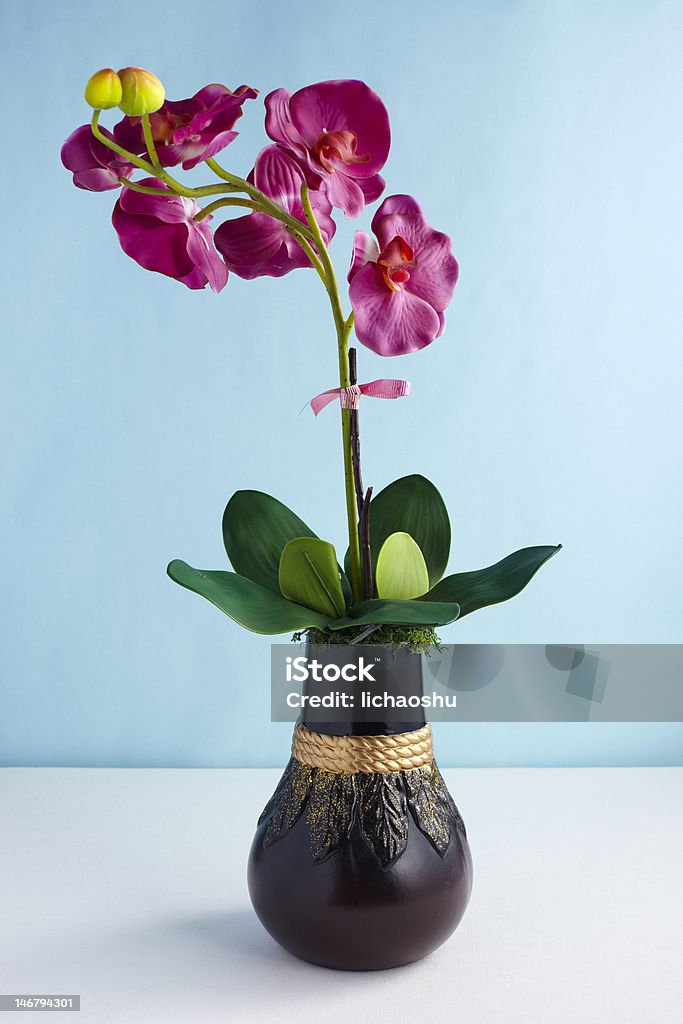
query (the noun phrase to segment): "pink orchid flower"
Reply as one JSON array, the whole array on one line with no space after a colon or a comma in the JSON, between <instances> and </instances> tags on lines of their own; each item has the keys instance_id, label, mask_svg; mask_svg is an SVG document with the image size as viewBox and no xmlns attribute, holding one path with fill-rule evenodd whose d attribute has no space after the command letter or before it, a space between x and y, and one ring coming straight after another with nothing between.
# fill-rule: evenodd
<instances>
[{"instance_id":1,"label":"pink orchid flower","mask_svg":"<svg viewBox=\"0 0 683 1024\"><path fill-rule=\"evenodd\" d=\"M416 199L406 195L387 197L375 215L371 224L378 243L363 232L356 232L353 257L348 277L357 337L360 342L381 356L392 356L417 351L431 343L442 333L445 321L444 312L452 297L458 276L458 265L452 253L450 237L429 226Z\"/></svg>"},{"instance_id":2,"label":"pink orchid flower","mask_svg":"<svg viewBox=\"0 0 683 1024\"><path fill-rule=\"evenodd\" d=\"M275 90L266 97L266 130L271 139L290 150L305 169L307 180L314 188L323 182L332 205L343 210L346 216L352 218L361 213L366 202L372 202L380 196L386 184L378 173L385 164L390 149L390 128L388 114L381 98L363 82L354 80L325 81L304 88L292 95L284 89Z\"/></svg>"},{"instance_id":3,"label":"pink orchid flower","mask_svg":"<svg viewBox=\"0 0 683 1024\"><path fill-rule=\"evenodd\" d=\"M127 177L135 170L133 166L94 137L90 124L79 126L64 142L60 154L63 165L72 172L74 184L79 188L92 191L104 191L120 188L120 176ZM105 129L101 130L110 140L114 137Z\"/></svg>"},{"instance_id":4,"label":"pink orchid flower","mask_svg":"<svg viewBox=\"0 0 683 1024\"><path fill-rule=\"evenodd\" d=\"M214 247L212 231L208 223L210 217L198 222L193 219L200 210L199 204L190 199L174 195L169 191L169 197L140 193L126 187L116 204L112 216L112 222L123 250L143 268L169 276L183 283L190 289L202 289L208 283L214 292L219 292L227 283L228 271ZM149 178L139 181L141 185L164 189L168 188L159 179Z\"/></svg>"},{"instance_id":5,"label":"pink orchid flower","mask_svg":"<svg viewBox=\"0 0 683 1024\"><path fill-rule=\"evenodd\" d=\"M182 165L185 170L195 167L198 163L216 155L238 136L233 126L242 115L242 106L246 100L257 98L258 91L248 86L240 86L234 93L224 85L212 84L203 88L191 98L178 101L166 101L161 108L150 116L150 126L160 162L164 166ZM114 127L114 136L119 145L137 155L146 155L146 148L139 117L125 117Z\"/></svg>"},{"instance_id":6,"label":"pink orchid flower","mask_svg":"<svg viewBox=\"0 0 683 1024\"><path fill-rule=\"evenodd\" d=\"M228 268L240 277L248 280L263 276L280 277L295 269L312 266L308 257L283 224L265 213L255 211L251 214L224 222L216 230L215 243ZM256 187L278 203L288 214L305 223L306 219L300 195L304 179L302 171L290 156L278 146L272 144L261 151L249 178ZM325 242L329 243L335 232L335 225L330 216L331 204L323 192L310 192L311 204Z\"/></svg>"}]
</instances>

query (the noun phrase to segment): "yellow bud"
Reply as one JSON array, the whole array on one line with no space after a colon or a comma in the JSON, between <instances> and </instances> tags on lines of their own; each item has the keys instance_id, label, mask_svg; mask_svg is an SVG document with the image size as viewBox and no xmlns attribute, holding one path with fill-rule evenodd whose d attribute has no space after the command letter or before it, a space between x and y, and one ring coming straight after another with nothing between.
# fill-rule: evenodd
<instances>
[{"instance_id":1,"label":"yellow bud","mask_svg":"<svg viewBox=\"0 0 683 1024\"><path fill-rule=\"evenodd\" d=\"M85 88L85 99L90 106L96 109L107 109L118 106L122 98L122 86L120 78L112 68L105 68L95 73L88 81Z\"/></svg>"},{"instance_id":2,"label":"yellow bud","mask_svg":"<svg viewBox=\"0 0 683 1024\"><path fill-rule=\"evenodd\" d=\"M144 69L133 67L121 69L118 74L122 87L122 97L118 105L125 115L136 116L153 113L161 107L165 98L165 90L161 82L155 75Z\"/></svg>"}]
</instances>

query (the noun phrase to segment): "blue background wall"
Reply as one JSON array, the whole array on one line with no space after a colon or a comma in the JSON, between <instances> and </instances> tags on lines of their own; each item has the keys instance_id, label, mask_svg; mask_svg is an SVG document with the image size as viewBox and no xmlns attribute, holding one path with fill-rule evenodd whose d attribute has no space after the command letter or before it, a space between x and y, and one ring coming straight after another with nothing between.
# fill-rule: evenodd
<instances>
[{"instance_id":1,"label":"blue background wall","mask_svg":"<svg viewBox=\"0 0 683 1024\"><path fill-rule=\"evenodd\" d=\"M277 765L285 760L291 728L269 724L269 640L245 632L165 577L165 564L176 555L202 567L223 567L220 514L233 489L255 487L273 492L340 546L344 535L337 415L299 413L310 396L335 383L335 348L322 290L311 272L246 284L233 278L219 298L142 271L120 251L109 221L114 196L76 191L57 159L62 140L88 117L81 88L99 66L140 64L158 72L172 98L188 95L209 81L293 89L329 77L363 77L383 95L392 116L394 143L386 173L390 191L415 193L433 224L452 234L462 273L444 337L420 355L389 361L361 351L361 377L406 376L414 396L399 403L366 402L362 411L366 479L377 487L406 472L422 471L440 486L454 519L453 567L475 568L525 544L563 542L566 548L516 601L475 615L443 631L445 640L469 642L680 642L681 636L681 373L680 298L681 38L683 7L674 3L469 3L347 0L326 15L309 4L204 0L199 17L186 2L4 2L2 79L4 204L1 536L2 542L0 761L5 764L140 765ZM612 764L681 762L683 726L497 726L447 725L438 730L443 764ZM245 174L264 139L261 103L250 106L224 162ZM353 226L343 225L333 249L344 270Z\"/></svg>"}]
</instances>

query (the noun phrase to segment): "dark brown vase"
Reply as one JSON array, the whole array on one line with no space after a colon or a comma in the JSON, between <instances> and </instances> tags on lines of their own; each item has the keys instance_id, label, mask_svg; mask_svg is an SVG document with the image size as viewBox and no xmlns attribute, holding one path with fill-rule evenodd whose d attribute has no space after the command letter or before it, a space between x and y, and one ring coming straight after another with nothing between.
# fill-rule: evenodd
<instances>
[{"instance_id":1,"label":"dark brown vase","mask_svg":"<svg viewBox=\"0 0 683 1024\"><path fill-rule=\"evenodd\" d=\"M251 899L260 921L276 941L296 957L326 967L345 970L378 970L400 966L422 958L443 943L458 925L469 901L472 882L472 863L464 824L433 759L430 733L420 710L408 722L367 722L352 718L343 723L313 721L305 714L295 729L293 755L274 794L261 815L249 857L248 880ZM420 658L406 657L393 673L398 689L406 689L406 670L414 677L408 686L421 689ZM385 758L385 747L418 754L408 761L394 762L391 751L380 772L362 752L367 745ZM352 753L351 771L342 770L348 746L362 754ZM334 756L337 745L344 752L341 762L329 760L328 746Z\"/></svg>"}]
</instances>

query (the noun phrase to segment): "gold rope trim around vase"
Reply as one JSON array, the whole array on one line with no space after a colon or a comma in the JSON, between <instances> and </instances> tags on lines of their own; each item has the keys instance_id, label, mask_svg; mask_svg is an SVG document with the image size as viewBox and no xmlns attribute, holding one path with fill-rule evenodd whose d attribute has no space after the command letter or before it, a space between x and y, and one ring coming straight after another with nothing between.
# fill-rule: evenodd
<instances>
[{"instance_id":1,"label":"gold rope trim around vase","mask_svg":"<svg viewBox=\"0 0 683 1024\"><path fill-rule=\"evenodd\" d=\"M295 727L292 744L292 756L302 764L336 774L386 774L423 767L433 762L433 750L431 728L429 724L417 730L393 735L355 736L337 736L317 733L298 723Z\"/></svg>"}]
</instances>

